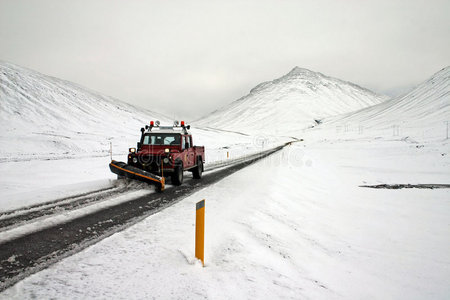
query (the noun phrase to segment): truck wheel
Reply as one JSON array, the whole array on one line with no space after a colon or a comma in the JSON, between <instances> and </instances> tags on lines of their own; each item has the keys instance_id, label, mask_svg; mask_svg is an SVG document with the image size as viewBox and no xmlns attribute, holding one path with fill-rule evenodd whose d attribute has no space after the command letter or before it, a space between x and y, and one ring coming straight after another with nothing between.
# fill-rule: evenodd
<instances>
[{"instance_id":1,"label":"truck wheel","mask_svg":"<svg viewBox=\"0 0 450 300\"><path fill-rule=\"evenodd\" d=\"M201 179L203 170L203 163L201 158L198 158L197 162L197 166L192 172L194 180L195 179Z\"/></svg>"},{"instance_id":2,"label":"truck wheel","mask_svg":"<svg viewBox=\"0 0 450 300\"><path fill-rule=\"evenodd\" d=\"M177 164L174 170L174 172L171 176L171 180L173 184L178 186L182 184L183 182L183 165L181 164Z\"/></svg>"}]
</instances>

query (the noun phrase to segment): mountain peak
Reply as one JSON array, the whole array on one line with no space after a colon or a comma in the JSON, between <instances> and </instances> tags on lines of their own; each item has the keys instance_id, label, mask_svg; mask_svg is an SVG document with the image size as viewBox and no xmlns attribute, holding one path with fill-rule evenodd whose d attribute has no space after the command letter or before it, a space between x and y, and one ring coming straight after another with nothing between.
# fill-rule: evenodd
<instances>
[{"instance_id":1,"label":"mountain peak","mask_svg":"<svg viewBox=\"0 0 450 300\"><path fill-rule=\"evenodd\" d=\"M308 69L295 66L290 72L278 78L271 81L262 82L262 83L254 87L249 93L254 93L259 92L268 87L274 84L284 84L285 81L299 80L309 80L316 81L322 78L326 78L326 76L318 72L315 72Z\"/></svg>"},{"instance_id":2,"label":"mountain peak","mask_svg":"<svg viewBox=\"0 0 450 300\"><path fill-rule=\"evenodd\" d=\"M278 79L279 80L288 79L295 79L319 81L325 79L331 79L331 78L319 72L317 72L304 68L303 68L296 66L290 72Z\"/></svg>"},{"instance_id":3,"label":"mountain peak","mask_svg":"<svg viewBox=\"0 0 450 300\"><path fill-rule=\"evenodd\" d=\"M318 74L318 73L305 68L301 68L301 67L296 66L286 75L309 75L314 74L314 75Z\"/></svg>"}]
</instances>

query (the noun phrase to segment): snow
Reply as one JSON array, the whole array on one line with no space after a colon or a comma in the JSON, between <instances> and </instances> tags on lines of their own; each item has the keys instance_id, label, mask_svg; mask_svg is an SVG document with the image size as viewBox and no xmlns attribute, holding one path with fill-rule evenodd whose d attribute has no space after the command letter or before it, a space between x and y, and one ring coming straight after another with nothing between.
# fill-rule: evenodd
<instances>
[{"instance_id":1,"label":"snow","mask_svg":"<svg viewBox=\"0 0 450 300\"><path fill-rule=\"evenodd\" d=\"M358 132L359 137L401 137L405 139L410 143L433 142L441 141L449 138L450 104L450 67L446 67L441 70L405 95L386 101L380 104L341 116L336 116L325 119L323 126L317 127L317 130L328 130L327 134L331 139L333 135L339 135L356 136Z\"/></svg>"},{"instance_id":2,"label":"snow","mask_svg":"<svg viewBox=\"0 0 450 300\"><path fill-rule=\"evenodd\" d=\"M4 299L45 298L65 299L70 298L208 298L220 299L239 298L291 298L352 299L371 298L444 299L449 295L450 255L448 218L450 214L449 189L429 190L375 190L358 187L365 182L386 182L386 169L392 181L404 181L405 165L413 166L408 177L418 180L428 173L428 180L439 178L448 181L450 175L442 176L448 169L442 165L427 166L426 162L416 159L416 149L405 143L394 141L377 142L375 148L371 141L350 141L337 144L323 141L303 144L299 143L277 154L244 169L127 229L108 238L46 269L27 278L0 294ZM195 203L206 198L206 240L204 269L194 258ZM404 161L399 164L385 162L396 162L400 153Z\"/></svg>"},{"instance_id":3,"label":"snow","mask_svg":"<svg viewBox=\"0 0 450 300\"><path fill-rule=\"evenodd\" d=\"M67 159L44 160L38 159L23 161L0 162L0 171L3 175L0 179L0 212L8 211L73 195L88 192L115 185L117 176L109 171L110 156L100 157L90 157ZM194 129L192 133L196 144L205 144L206 158L205 170L209 170L214 167L239 161L255 154L277 146L287 141L288 139L266 138L263 143L253 137L229 133L219 133L215 131L204 130L202 131ZM127 160L126 154L113 154L114 159L123 161Z\"/></svg>"},{"instance_id":4,"label":"snow","mask_svg":"<svg viewBox=\"0 0 450 300\"><path fill-rule=\"evenodd\" d=\"M111 142L114 156L127 154L129 147L135 146L140 137L140 129L151 120L160 120L162 125L172 125L173 121L164 116L145 109L139 108L89 90L72 83L48 76L8 63L0 61L0 126L5 129L0 132L0 162L66 159L79 159L109 156ZM227 131L193 127L194 143L198 145L205 145L208 153L212 153L212 160L221 159L226 155L225 147L234 149L235 155L243 155L249 151L254 152L262 146L255 143L255 137ZM281 142L270 138L271 143Z\"/></svg>"},{"instance_id":5,"label":"snow","mask_svg":"<svg viewBox=\"0 0 450 300\"><path fill-rule=\"evenodd\" d=\"M110 161L109 157L101 157L97 158L73 159L51 160L38 160L0 163L0 172L5 175L0 178L0 185L2 188L0 192L0 211L9 211L17 208L50 201L56 199L67 197L72 195L85 193L104 188L112 187L117 177L109 170L108 165Z\"/></svg>"},{"instance_id":6,"label":"snow","mask_svg":"<svg viewBox=\"0 0 450 300\"><path fill-rule=\"evenodd\" d=\"M160 119L162 125L171 125L173 121L162 115L144 109L138 108L63 80L51 77L8 63L0 61L0 126L5 129L0 132L0 211L7 211L101 188L114 185L116 176L109 171L110 149L111 142L114 159L125 161L128 148L135 146L140 137L139 129L152 120ZM204 145L206 154L206 167L234 158L244 157L281 144L289 139L268 136L263 138L215 129L193 128L191 131L195 145Z\"/></svg>"},{"instance_id":7,"label":"snow","mask_svg":"<svg viewBox=\"0 0 450 300\"><path fill-rule=\"evenodd\" d=\"M2 105L0 107L0 126L5 129L0 133L0 161L18 161L38 159L49 159L108 155L110 142L120 149L124 149L131 144L135 144L135 139L129 132L139 133L139 128L148 123L150 119L159 119L164 122L169 121L168 117L143 109L137 108L125 103L107 96L102 95L72 83L48 76L5 62L0 62L0 97Z\"/></svg>"},{"instance_id":8,"label":"snow","mask_svg":"<svg viewBox=\"0 0 450 300\"><path fill-rule=\"evenodd\" d=\"M66 212L49 217L36 219L22 226L10 229L2 232L2 236L0 238L0 243L4 243L22 236L54 226L58 224L62 224L89 214L106 209L106 208L115 206L121 203L128 202L153 192L149 187L150 186L141 185L139 190L135 190L114 198L110 197L100 202L97 202L88 206Z\"/></svg>"},{"instance_id":9,"label":"snow","mask_svg":"<svg viewBox=\"0 0 450 300\"><path fill-rule=\"evenodd\" d=\"M388 97L379 95L349 82L326 76L320 73L296 67L290 72L282 77L269 82L265 82L252 89L249 94L214 112L194 123L201 126L225 129L259 135L276 135L301 137L301 130L316 125L316 121L331 116L358 110L385 101Z\"/></svg>"},{"instance_id":10,"label":"snow","mask_svg":"<svg viewBox=\"0 0 450 300\"><path fill-rule=\"evenodd\" d=\"M450 184L450 139L446 138L446 123L449 119L450 88L449 68L445 68L405 95L390 100L354 85L300 68L296 68L282 78L259 85L247 96L207 118L216 128L193 126L194 144L206 145L207 163L210 167L267 149L288 140L284 138L275 139L271 134L292 135L305 139L277 153L245 168L124 230L113 235L17 283L0 294L0 299L54 298L59 299L93 298L106 299L178 298L251 299L307 298L320 299L446 299L450 294L450 189L372 189L359 186L379 184ZM106 166L109 159L105 144L98 146L87 142L66 155L40 144L42 140L32 136L30 143L37 146L31 151L5 134L2 139L21 150L16 155L2 146L0 167L2 192L0 207L18 207L40 202L67 193L68 188L87 190L115 184ZM195 203L206 198L205 268L194 257ZM119 137L113 139L116 159L123 159L129 143ZM140 120L122 132L135 143ZM13 125L24 123L8 114ZM77 114L67 113L67 118L75 120ZM98 133L107 140L108 130ZM313 118L321 118L322 124L316 124ZM53 138L47 135L44 140L50 143ZM141 122L149 120L145 113ZM120 198L107 201L126 201ZM37 199L31 199L34 191Z\"/></svg>"}]
</instances>

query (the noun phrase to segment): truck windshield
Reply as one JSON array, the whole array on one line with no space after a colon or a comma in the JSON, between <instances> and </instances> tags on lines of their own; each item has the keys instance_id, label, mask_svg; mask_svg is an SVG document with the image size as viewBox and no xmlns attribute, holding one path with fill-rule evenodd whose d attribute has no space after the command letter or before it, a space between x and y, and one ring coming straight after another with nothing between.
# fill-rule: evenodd
<instances>
[{"instance_id":1,"label":"truck windshield","mask_svg":"<svg viewBox=\"0 0 450 300\"><path fill-rule=\"evenodd\" d=\"M180 134L172 134L168 133L166 134L160 133L156 133L158 134L148 134L144 136L144 139L143 144L146 145L180 145L180 142L181 138Z\"/></svg>"}]
</instances>

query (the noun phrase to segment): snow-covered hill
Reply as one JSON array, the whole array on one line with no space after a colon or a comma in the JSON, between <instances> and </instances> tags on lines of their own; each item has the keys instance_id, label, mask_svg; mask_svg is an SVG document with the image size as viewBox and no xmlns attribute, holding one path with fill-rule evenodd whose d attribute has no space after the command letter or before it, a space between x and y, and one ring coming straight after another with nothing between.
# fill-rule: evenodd
<instances>
[{"instance_id":1,"label":"snow-covered hill","mask_svg":"<svg viewBox=\"0 0 450 300\"><path fill-rule=\"evenodd\" d=\"M316 121L331 116L350 112L380 103L388 98L374 93L357 85L327 76L317 72L295 67L292 71L278 79L260 84L251 90L249 94L214 112L210 115L198 121L200 125L243 132L263 134L275 134L299 136L302 129L315 125Z\"/></svg>"},{"instance_id":2,"label":"snow-covered hill","mask_svg":"<svg viewBox=\"0 0 450 300\"><path fill-rule=\"evenodd\" d=\"M14 160L31 159L36 156L53 158L83 154L90 155L96 155L103 154L109 150L109 140L125 148L129 145L134 145L127 142L130 137L130 132L138 134L138 130L151 119L158 119L162 121L169 121L165 116L148 110L138 108L79 86L73 83L45 75L13 64L0 61L0 125L2 129L0 133L0 160Z\"/></svg>"},{"instance_id":3,"label":"snow-covered hill","mask_svg":"<svg viewBox=\"0 0 450 300\"><path fill-rule=\"evenodd\" d=\"M446 138L448 122L450 121L450 66L441 70L408 93L404 95L364 109L341 116L332 117L325 120L323 125L323 129L335 130L342 133L346 131L349 134L357 132L359 135L368 136L384 136L390 137L395 136L417 140L427 141L428 140L441 140Z\"/></svg>"}]
</instances>

